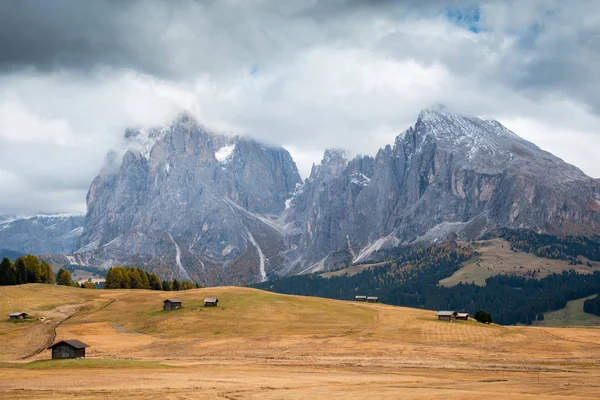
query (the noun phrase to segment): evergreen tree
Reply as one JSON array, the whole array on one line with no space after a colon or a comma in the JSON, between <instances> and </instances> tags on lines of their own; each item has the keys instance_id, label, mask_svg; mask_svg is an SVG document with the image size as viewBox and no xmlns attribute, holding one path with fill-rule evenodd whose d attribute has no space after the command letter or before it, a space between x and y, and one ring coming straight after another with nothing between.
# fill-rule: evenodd
<instances>
[{"instance_id":1,"label":"evergreen tree","mask_svg":"<svg viewBox=\"0 0 600 400\"><path fill-rule=\"evenodd\" d=\"M195 289L196 287L194 283L192 281L186 280L181 283L181 290L186 290Z\"/></svg>"},{"instance_id":2,"label":"evergreen tree","mask_svg":"<svg viewBox=\"0 0 600 400\"><path fill-rule=\"evenodd\" d=\"M15 261L16 273L16 284L22 284L27 283L27 271L24 259L20 257Z\"/></svg>"},{"instance_id":3,"label":"evergreen tree","mask_svg":"<svg viewBox=\"0 0 600 400\"><path fill-rule=\"evenodd\" d=\"M172 289L172 282L168 281L162 281L162 290L167 291L171 291Z\"/></svg>"},{"instance_id":4,"label":"evergreen tree","mask_svg":"<svg viewBox=\"0 0 600 400\"><path fill-rule=\"evenodd\" d=\"M139 271L142 283L142 288L145 289L150 289L150 285L149 276L147 272L141 269L138 269L138 272Z\"/></svg>"},{"instance_id":5,"label":"evergreen tree","mask_svg":"<svg viewBox=\"0 0 600 400\"><path fill-rule=\"evenodd\" d=\"M144 289L143 284L140 272L137 268L129 268L127 272L127 274L129 278L130 283L129 287L132 289Z\"/></svg>"},{"instance_id":6,"label":"evergreen tree","mask_svg":"<svg viewBox=\"0 0 600 400\"><path fill-rule=\"evenodd\" d=\"M39 260L36 256L29 254L21 257L24 263L27 274L26 272L27 277L26 282L29 283L42 283L44 279L41 265Z\"/></svg>"},{"instance_id":7,"label":"evergreen tree","mask_svg":"<svg viewBox=\"0 0 600 400\"><path fill-rule=\"evenodd\" d=\"M155 274L151 273L150 275L149 273L149 283L150 289L155 290L163 290L162 284L159 277Z\"/></svg>"},{"instance_id":8,"label":"evergreen tree","mask_svg":"<svg viewBox=\"0 0 600 400\"><path fill-rule=\"evenodd\" d=\"M68 270L61 268L58 272L56 281L58 285L70 286L72 283L72 278L70 273Z\"/></svg>"},{"instance_id":9,"label":"evergreen tree","mask_svg":"<svg viewBox=\"0 0 600 400\"><path fill-rule=\"evenodd\" d=\"M4 258L0 264L0 285L13 285L17 284L17 272L14 264L8 258Z\"/></svg>"},{"instance_id":10,"label":"evergreen tree","mask_svg":"<svg viewBox=\"0 0 600 400\"><path fill-rule=\"evenodd\" d=\"M81 285L81 288L92 289L97 289L97 287L94 282L88 281L87 282L83 282Z\"/></svg>"},{"instance_id":11,"label":"evergreen tree","mask_svg":"<svg viewBox=\"0 0 600 400\"><path fill-rule=\"evenodd\" d=\"M172 283L172 289L173 291L177 291L181 290L181 288L180 284L178 280L174 279Z\"/></svg>"},{"instance_id":12,"label":"evergreen tree","mask_svg":"<svg viewBox=\"0 0 600 400\"><path fill-rule=\"evenodd\" d=\"M50 265L50 264L45 261L42 261L41 265L42 277L42 282L45 283L50 284L54 284L55 280L53 271Z\"/></svg>"}]
</instances>

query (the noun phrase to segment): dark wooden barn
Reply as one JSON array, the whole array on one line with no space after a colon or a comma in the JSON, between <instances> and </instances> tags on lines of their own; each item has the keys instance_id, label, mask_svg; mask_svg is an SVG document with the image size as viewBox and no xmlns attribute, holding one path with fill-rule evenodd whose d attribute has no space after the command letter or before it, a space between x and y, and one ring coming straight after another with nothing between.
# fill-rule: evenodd
<instances>
[{"instance_id":1,"label":"dark wooden barn","mask_svg":"<svg viewBox=\"0 0 600 400\"><path fill-rule=\"evenodd\" d=\"M367 302L372 303L377 303L379 299L377 298L379 297L374 296L370 296L368 297L367 298Z\"/></svg>"},{"instance_id":2,"label":"dark wooden barn","mask_svg":"<svg viewBox=\"0 0 600 400\"><path fill-rule=\"evenodd\" d=\"M457 312L453 311L438 311L437 316L439 320L455 321L458 314Z\"/></svg>"},{"instance_id":3,"label":"dark wooden barn","mask_svg":"<svg viewBox=\"0 0 600 400\"><path fill-rule=\"evenodd\" d=\"M52 359L58 359L81 358L85 358L85 349L90 346L80 341L76 340L62 340L48 347L48 349L52 349Z\"/></svg>"},{"instance_id":4,"label":"dark wooden barn","mask_svg":"<svg viewBox=\"0 0 600 400\"><path fill-rule=\"evenodd\" d=\"M457 313L456 318L458 320L468 320L470 316L469 315L468 313Z\"/></svg>"},{"instance_id":5,"label":"dark wooden barn","mask_svg":"<svg viewBox=\"0 0 600 400\"><path fill-rule=\"evenodd\" d=\"M357 295L356 297L355 295L355 300L358 301L360 301L365 302L367 298L367 296Z\"/></svg>"},{"instance_id":6,"label":"dark wooden barn","mask_svg":"<svg viewBox=\"0 0 600 400\"><path fill-rule=\"evenodd\" d=\"M217 306L219 301L218 298L205 298L204 303L205 306Z\"/></svg>"},{"instance_id":7,"label":"dark wooden barn","mask_svg":"<svg viewBox=\"0 0 600 400\"><path fill-rule=\"evenodd\" d=\"M181 300L176 298L171 298L173 299L168 299L164 300L163 305L163 310L174 310L178 309L182 307L182 302Z\"/></svg>"},{"instance_id":8,"label":"dark wooden barn","mask_svg":"<svg viewBox=\"0 0 600 400\"><path fill-rule=\"evenodd\" d=\"M24 312L13 312L15 313L10 313L9 316L10 320L22 320L26 318L27 318L28 314Z\"/></svg>"}]
</instances>

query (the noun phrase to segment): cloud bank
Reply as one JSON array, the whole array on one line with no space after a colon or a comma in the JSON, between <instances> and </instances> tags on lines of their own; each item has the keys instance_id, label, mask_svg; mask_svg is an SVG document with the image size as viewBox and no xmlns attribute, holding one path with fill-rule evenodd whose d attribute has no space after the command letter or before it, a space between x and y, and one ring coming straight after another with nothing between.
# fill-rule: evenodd
<instances>
[{"instance_id":1,"label":"cloud bank","mask_svg":"<svg viewBox=\"0 0 600 400\"><path fill-rule=\"evenodd\" d=\"M600 178L600 134L600 84L595 67L600 64L600 4L594 1L566 2L556 1L371 1L345 0L293 2L272 0L178 1L0 1L0 185L5 195L0 197L0 214L85 211L85 192L102 165L106 152L120 145L125 127L166 123L182 110L189 110L209 129L247 135L291 150L304 176L326 147L344 147L354 153L373 154L414 122L419 110L440 103L457 112L497 119L515 132L583 169L587 174Z\"/></svg>"}]
</instances>

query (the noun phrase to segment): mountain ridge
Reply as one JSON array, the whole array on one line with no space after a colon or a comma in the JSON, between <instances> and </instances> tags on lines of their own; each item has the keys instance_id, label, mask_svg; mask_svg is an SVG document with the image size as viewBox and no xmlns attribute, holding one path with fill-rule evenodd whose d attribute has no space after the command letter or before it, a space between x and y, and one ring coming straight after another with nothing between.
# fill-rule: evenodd
<instances>
[{"instance_id":1,"label":"mountain ridge","mask_svg":"<svg viewBox=\"0 0 600 400\"><path fill-rule=\"evenodd\" d=\"M415 123L372 156L350 156L342 149L326 149L320 163L313 166L308 177L302 181L292 157L285 149L265 145L246 137L211 133L185 113L165 127L127 130L124 136L130 147L120 159L115 153L108 154L106 164L92 183L87 197L88 211L81 236L70 260L75 263L107 267L119 264L143 266L170 278L191 278L206 284L242 284L263 281L271 277L326 270L338 264L366 261L374 251L404 244L441 242L449 238L475 239L499 227L526 228L542 232L587 235L600 232L600 182L515 134L497 121L453 114L444 109L424 109Z\"/></svg>"}]
</instances>

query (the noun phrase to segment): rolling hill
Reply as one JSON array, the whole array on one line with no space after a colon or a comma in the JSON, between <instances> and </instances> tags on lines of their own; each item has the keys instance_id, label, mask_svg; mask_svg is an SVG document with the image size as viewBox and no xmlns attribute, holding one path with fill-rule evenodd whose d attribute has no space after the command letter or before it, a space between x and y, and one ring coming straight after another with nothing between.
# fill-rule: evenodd
<instances>
[{"instance_id":1,"label":"rolling hill","mask_svg":"<svg viewBox=\"0 0 600 400\"><path fill-rule=\"evenodd\" d=\"M199 289L175 293L183 302L183 308L172 312L162 312L162 300L174 293L137 290L91 290L36 284L0 288L0 313L25 310L35 318L21 323L0 321L0 334L3 344L0 354L0 398L140 398L180 399L195 398L258 399L303 398L359 398L376 393L379 398L478 398L485 397L526 398L560 394L591 398L600 377L600 336L597 329L510 327L461 321L454 323L438 321L433 311L308 297L281 295L248 288L224 287ZM44 348L53 340L76 338L90 345L86 360L46 361L51 356ZM203 299L209 296L219 297L219 307L203 308Z\"/></svg>"}]
</instances>

